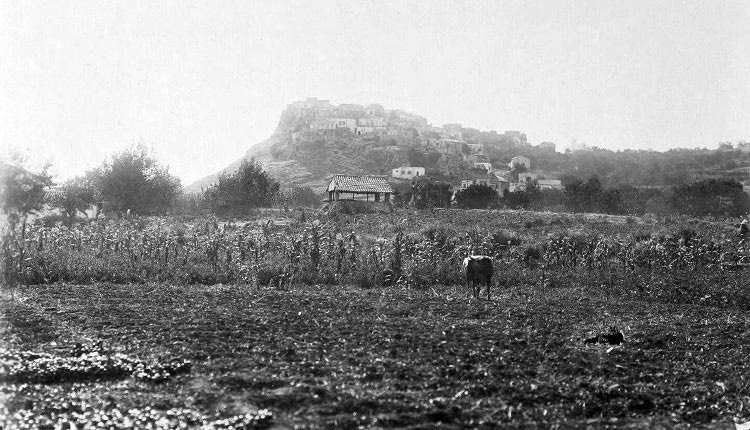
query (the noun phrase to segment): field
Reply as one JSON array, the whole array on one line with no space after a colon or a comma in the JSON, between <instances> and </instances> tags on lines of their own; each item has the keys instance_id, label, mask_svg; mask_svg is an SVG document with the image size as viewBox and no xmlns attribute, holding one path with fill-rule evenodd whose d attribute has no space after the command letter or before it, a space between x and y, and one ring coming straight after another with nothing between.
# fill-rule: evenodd
<instances>
[{"instance_id":1,"label":"field","mask_svg":"<svg viewBox=\"0 0 750 430\"><path fill-rule=\"evenodd\" d=\"M647 219L506 212L443 211L349 216L290 215L236 222L155 219L105 223L77 230L31 227L19 244L24 259L13 260L16 281L29 284L3 289L0 364L6 428L39 428L56 423L105 423L120 428L174 428L203 426L209 428L506 427L733 428L733 423L750 421L750 345L750 292L744 267L747 251L731 223L715 220ZM495 256L497 270L492 299L470 299L461 282L460 257L471 248ZM620 345L583 343L614 325L626 338Z\"/></svg>"}]
</instances>

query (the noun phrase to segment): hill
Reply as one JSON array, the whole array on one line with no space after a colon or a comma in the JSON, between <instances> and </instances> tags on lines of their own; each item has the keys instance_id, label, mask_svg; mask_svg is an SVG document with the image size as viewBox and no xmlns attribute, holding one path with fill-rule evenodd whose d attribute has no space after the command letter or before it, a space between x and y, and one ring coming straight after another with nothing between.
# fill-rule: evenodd
<instances>
[{"instance_id":1,"label":"hill","mask_svg":"<svg viewBox=\"0 0 750 430\"><path fill-rule=\"evenodd\" d=\"M441 127L434 127L423 117L399 109L391 110L376 104L366 106L350 104L332 105L328 100L309 99L289 104L282 113L276 130L270 138L251 147L244 156L215 174L210 175L186 187L187 192L197 192L215 182L219 174L235 172L243 159L254 158L262 163L270 175L286 186L308 186L321 191L334 173L390 175L392 169L403 166L425 166L427 174L448 180L461 180L481 159L483 147L475 138L484 138L485 143L525 144L525 137L521 132L485 133L463 128L460 124L447 124ZM465 139L464 132L475 137L471 140Z\"/></svg>"},{"instance_id":2,"label":"hill","mask_svg":"<svg viewBox=\"0 0 750 430\"><path fill-rule=\"evenodd\" d=\"M638 150L614 151L581 145L563 153L557 152L554 143L546 141L532 146L521 131L483 131L464 127L460 124L431 125L424 117L397 109L386 109L380 105L331 104L328 100L309 99L288 104L282 113L276 130L270 138L253 146L239 159L215 174L207 176L186 187L187 192L198 192L214 183L220 173L234 173L242 160L253 158L261 162L266 170L285 187L308 186L322 192L333 173L390 175L393 169L404 166L424 167L427 175L459 185L463 179L475 178L482 173L508 177L508 163L516 156L528 157L533 179L555 179L573 176L585 178L595 175L607 186L664 187L706 177L731 177L746 183L750 178L750 145L742 141L736 146L725 142L719 149L676 149L664 152Z\"/></svg>"}]
</instances>

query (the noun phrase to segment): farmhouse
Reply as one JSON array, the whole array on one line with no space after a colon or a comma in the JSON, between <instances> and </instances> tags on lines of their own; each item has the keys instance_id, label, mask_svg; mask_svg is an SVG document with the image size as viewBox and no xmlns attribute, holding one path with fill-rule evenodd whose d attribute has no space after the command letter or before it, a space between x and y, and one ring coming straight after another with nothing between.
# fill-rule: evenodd
<instances>
[{"instance_id":1,"label":"farmhouse","mask_svg":"<svg viewBox=\"0 0 750 430\"><path fill-rule=\"evenodd\" d=\"M360 176L337 174L331 180L327 189L329 201L342 200L359 200L370 201L371 194L374 202L381 202L381 195L384 202L390 202L390 196L393 192L393 190L384 177L374 176Z\"/></svg>"}]
</instances>

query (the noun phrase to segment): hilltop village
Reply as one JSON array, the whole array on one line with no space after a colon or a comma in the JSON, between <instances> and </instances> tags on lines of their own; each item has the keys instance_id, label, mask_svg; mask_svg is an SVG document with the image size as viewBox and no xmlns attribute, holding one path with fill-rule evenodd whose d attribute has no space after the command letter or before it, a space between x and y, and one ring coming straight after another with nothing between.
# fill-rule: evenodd
<instances>
[{"instance_id":1,"label":"hilltop village","mask_svg":"<svg viewBox=\"0 0 750 430\"><path fill-rule=\"evenodd\" d=\"M329 100L309 98L289 104L283 113L276 134L283 137L287 148L275 147L276 157L303 158L302 162L312 157L324 164L329 160L338 159L341 165L338 172L376 174L389 177L393 180L409 180L421 176L433 177L450 183L454 191L476 184L487 185L498 192L523 190L533 183L544 189L562 189L562 184L552 173L533 168L533 160L528 156L512 153L512 148L530 147L521 131L483 132L454 123L437 126L428 123L427 119L400 109L390 110L378 104L363 105L353 104L332 105ZM555 153L555 143L544 142L534 147L535 151ZM348 147L356 148L355 156L341 157ZM316 148L315 154L309 148Z\"/></svg>"}]
</instances>

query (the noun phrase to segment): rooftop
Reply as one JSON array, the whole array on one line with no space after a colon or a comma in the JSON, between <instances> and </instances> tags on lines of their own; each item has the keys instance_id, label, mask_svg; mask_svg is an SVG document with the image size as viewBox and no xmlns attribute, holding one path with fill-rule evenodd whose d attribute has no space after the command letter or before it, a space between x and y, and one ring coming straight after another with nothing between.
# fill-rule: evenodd
<instances>
[{"instance_id":1,"label":"rooftop","mask_svg":"<svg viewBox=\"0 0 750 430\"><path fill-rule=\"evenodd\" d=\"M332 178L327 191L336 191L362 193L393 193L394 191L384 177L374 176L361 176L337 174Z\"/></svg>"}]
</instances>

